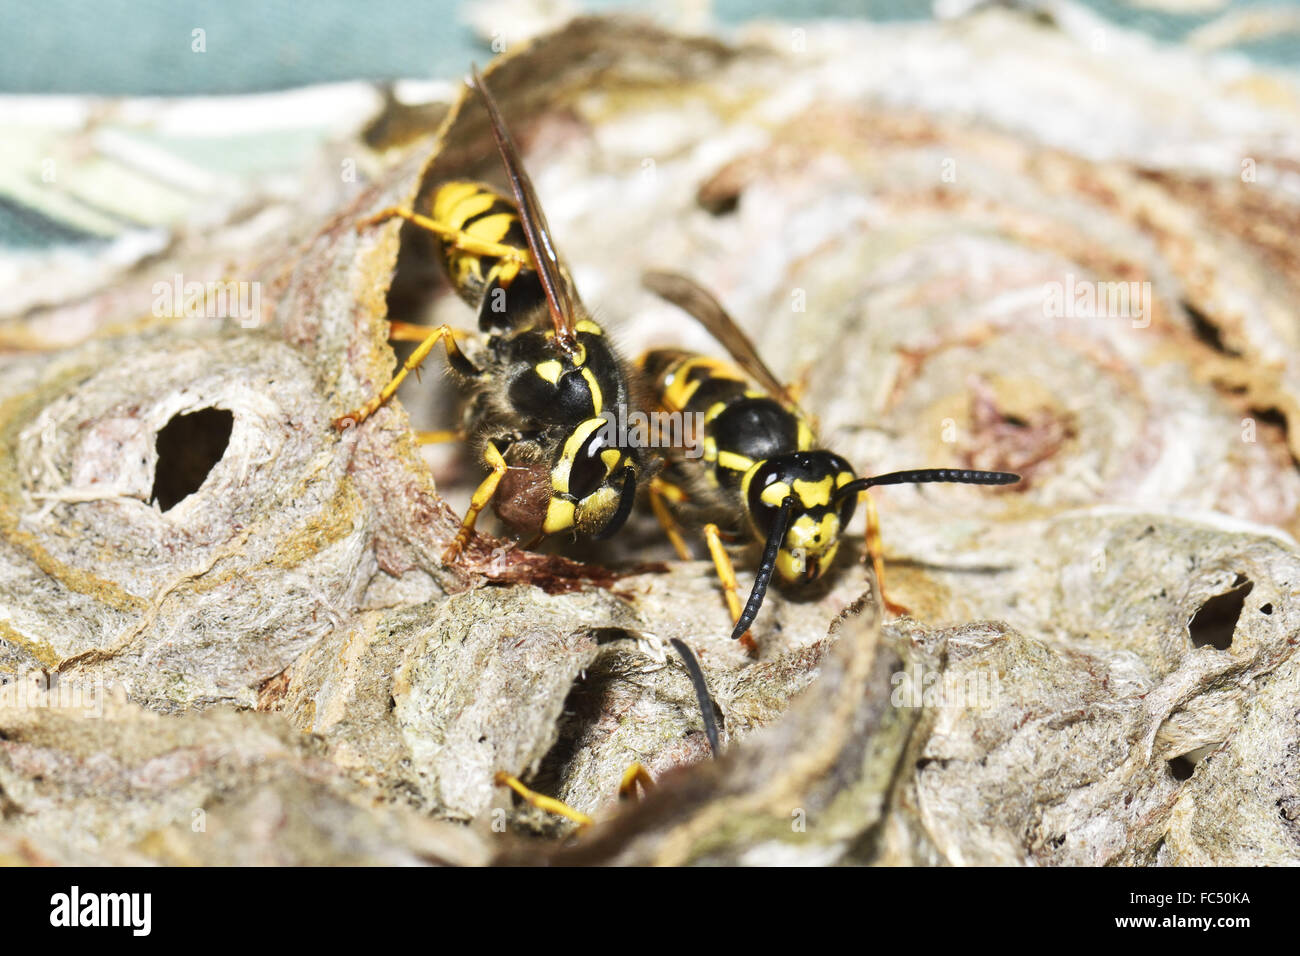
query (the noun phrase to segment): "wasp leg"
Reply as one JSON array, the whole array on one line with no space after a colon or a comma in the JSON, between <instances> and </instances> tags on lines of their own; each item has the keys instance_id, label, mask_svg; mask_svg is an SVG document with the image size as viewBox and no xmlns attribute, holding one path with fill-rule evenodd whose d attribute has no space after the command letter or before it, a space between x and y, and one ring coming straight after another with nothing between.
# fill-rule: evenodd
<instances>
[{"instance_id":1,"label":"wasp leg","mask_svg":"<svg viewBox=\"0 0 1300 956\"><path fill-rule=\"evenodd\" d=\"M679 503L685 499L685 494L676 486L656 476L649 484L649 497L652 510L680 559L689 561L693 557L683 538L680 528L672 515L668 502Z\"/></svg>"},{"instance_id":2,"label":"wasp leg","mask_svg":"<svg viewBox=\"0 0 1300 956\"><path fill-rule=\"evenodd\" d=\"M895 603L888 598L885 588L883 556L883 547L877 511L872 497L868 491L863 491L861 495L865 509L867 518L866 544L877 582L882 604L887 612L900 616L911 614L907 607Z\"/></svg>"},{"instance_id":3,"label":"wasp leg","mask_svg":"<svg viewBox=\"0 0 1300 956\"><path fill-rule=\"evenodd\" d=\"M619 799L627 799L635 797L637 784L641 785L643 792L648 793L654 789L656 783L643 765L638 761L632 763L625 771L622 777L619 788Z\"/></svg>"},{"instance_id":4,"label":"wasp leg","mask_svg":"<svg viewBox=\"0 0 1300 956\"><path fill-rule=\"evenodd\" d=\"M415 434L417 443L422 445L444 443L456 441L463 441L467 436L463 428L442 430L417 430Z\"/></svg>"},{"instance_id":5,"label":"wasp leg","mask_svg":"<svg viewBox=\"0 0 1300 956\"><path fill-rule=\"evenodd\" d=\"M517 794L528 803L544 811L558 815L577 823L580 828L585 828L593 822L591 817L572 808L558 800L532 791L515 777L503 772L498 772L493 779L498 786L506 786Z\"/></svg>"},{"instance_id":6,"label":"wasp leg","mask_svg":"<svg viewBox=\"0 0 1300 956\"><path fill-rule=\"evenodd\" d=\"M358 425L389 400L409 373L420 365L439 341L444 343L449 362L456 368L466 374L473 375L479 372L461 352L455 340L455 332L449 326L443 325L427 331L420 345L411 353L397 373L381 392L360 408L335 420L334 424L337 429L341 430Z\"/></svg>"},{"instance_id":7,"label":"wasp leg","mask_svg":"<svg viewBox=\"0 0 1300 956\"><path fill-rule=\"evenodd\" d=\"M389 341L423 342L430 334L433 329L429 326L399 321L389 321Z\"/></svg>"},{"instance_id":8,"label":"wasp leg","mask_svg":"<svg viewBox=\"0 0 1300 956\"><path fill-rule=\"evenodd\" d=\"M468 542L474 530L478 516L494 495L501 479L509 467L494 443L488 442L484 451L484 461L492 469L474 493L458 534L443 554L443 563L448 564L453 563Z\"/></svg>"},{"instance_id":9,"label":"wasp leg","mask_svg":"<svg viewBox=\"0 0 1300 956\"><path fill-rule=\"evenodd\" d=\"M711 523L704 526L704 532L710 553L723 588L725 597L733 622L739 621L743 609L738 594L738 587L733 565L730 558L722 544L720 532L716 524ZM757 645L747 630L740 638L742 644L751 654L757 651Z\"/></svg>"},{"instance_id":10,"label":"wasp leg","mask_svg":"<svg viewBox=\"0 0 1300 956\"><path fill-rule=\"evenodd\" d=\"M394 218L400 218L437 235L454 248L475 255L505 259L526 267L531 266L528 250L477 238L459 229L401 207L389 207L358 223L358 231Z\"/></svg>"}]
</instances>

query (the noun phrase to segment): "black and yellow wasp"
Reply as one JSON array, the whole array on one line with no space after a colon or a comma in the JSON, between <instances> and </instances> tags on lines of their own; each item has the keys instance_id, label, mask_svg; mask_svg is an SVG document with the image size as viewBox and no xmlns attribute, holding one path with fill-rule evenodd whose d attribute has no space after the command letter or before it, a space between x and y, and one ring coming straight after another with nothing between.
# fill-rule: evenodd
<instances>
[{"instance_id":1,"label":"black and yellow wasp","mask_svg":"<svg viewBox=\"0 0 1300 956\"><path fill-rule=\"evenodd\" d=\"M601 539L619 531L632 509L646 465L638 448L628 445L611 425L631 398L626 369L598 324L587 314L558 255L538 199L497 105L477 70L472 71L473 85L484 103L514 200L479 182L451 181L440 184L432 196L430 216L394 206L364 221L362 228L397 217L435 234L441 263L460 297L477 310L483 357L478 365L462 352L453 329L391 322L391 338L419 343L392 379L368 404L334 421L339 430L358 426L393 396L404 379L442 342L451 368L465 391L463 428L421 435L422 442L465 437L491 471L474 493L460 530L443 559L453 561L469 540L482 509L491 501L505 524L522 537L534 538L566 531ZM686 643L674 638L670 642L684 661L703 714L705 730L715 756L720 750L712 703L698 662ZM534 793L511 775L497 774L497 783L511 788L533 804L584 824L590 819L554 800ZM651 783L644 769L635 763L625 775L621 793Z\"/></svg>"},{"instance_id":2,"label":"black and yellow wasp","mask_svg":"<svg viewBox=\"0 0 1300 956\"><path fill-rule=\"evenodd\" d=\"M688 510L704 523L704 533L735 624L732 637L752 644L747 633L758 612L773 572L789 583L814 581L830 568L860 497L865 499L868 516L867 542L882 595L884 590L878 524L868 488L887 484L945 482L1002 485L1019 481L1019 475L1003 472L938 469L913 470L859 478L844 457L818 446L810 424L789 393L761 359L750 340L711 294L687 277L671 273L649 272L642 279L646 287L694 317L725 347L739 368L720 360L673 349L648 351L638 362L661 412L703 416L702 454L690 459L679 448L671 450L669 467L649 483L651 506L680 557L690 558L674 516ZM750 534L765 545L748 601L741 607L732 562L722 543L724 528L733 534Z\"/></svg>"},{"instance_id":3,"label":"black and yellow wasp","mask_svg":"<svg viewBox=\"0 0 1300 956\"><path fill-rule=\"evenodd\" d=\"M606 412L630 401L626 369L600 328L586 312L557 253L541 206L494 100L475 69L473 83L485 105L513 195L513 201L480 182L452 181L441 184L433 195L429 217L404 208L387 208L361 226L399 217L435 235L442 263L459 296L477 311L483 358L478 366L460 350L456 332L445 325L436 328L393 322L392 339L420 342L391 381L367 404L334 422L339 429L358 425L392 397L404 379L442 341L452 370L466 393L463 429L423 435L425 441L464 436L490 471L474 494L460 530L443 559L453 561L468 542L482 509L492 500L503 523L525 539L567 531L598 538L608 537L626 523L645 467L638 449L621 444Z\"/></svg>"}]
</instances>

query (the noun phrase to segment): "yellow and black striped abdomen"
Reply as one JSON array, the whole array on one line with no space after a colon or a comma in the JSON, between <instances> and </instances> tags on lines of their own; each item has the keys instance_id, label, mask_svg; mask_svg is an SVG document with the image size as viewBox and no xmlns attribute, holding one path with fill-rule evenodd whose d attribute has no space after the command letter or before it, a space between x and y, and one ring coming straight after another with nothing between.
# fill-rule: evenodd
<instances>
[{"instance_id":1,"label":"yellow and black striped abdomen","mask_svg":"<svg viewBox=\"0 0 1300 956\"><path fill-rule=\"evenodd\" d=\"M527 254L526 238L514 203L486 185L467 181L450 181L440 186L433 197L432 214L437 222L477 240L513 247ZM481 255L458 248L444 240L440 244L444 265L460 296L473 307L480 308L486 290L493 284L508 289L521 270L519 263L513 260Z\"/></svg>"},{"instance_id":2,"label":"yellow and black striped abdomen","mask_svg":"<svg viewBox=\"0 0 1300 956\"><path fill-rule=\"evenodd\" d=\"M740 370L721 360L674 350L655 350L643 357L640 364L655 392L656 404L665 411L695 416L703 423L703 462L711 484L735 489L743 476L755 463L780 455L812 448L814 434L800 414L756 388Z\"/></svg>"}]
</instances>

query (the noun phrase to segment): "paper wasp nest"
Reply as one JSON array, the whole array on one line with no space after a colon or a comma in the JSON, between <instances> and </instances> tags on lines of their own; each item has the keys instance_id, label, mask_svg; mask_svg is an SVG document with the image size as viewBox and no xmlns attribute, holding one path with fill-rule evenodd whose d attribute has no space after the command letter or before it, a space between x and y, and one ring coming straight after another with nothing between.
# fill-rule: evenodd
<instances>
[{"instance_id":1,"label":"paper wasp nest","mask_svg":"<svg viewBox=\"0 0 1300 956\"><path fill-rule=\"evenodd\" d=\"M584 298L632 355L652 344L718 351L698 327L638 288L642 268L683 269L714 289L819 419L823 439L865 474L921 466L1017 469L1027 480L1013 489L895 487L879 492L891 593L914 617L882 624L855 538L828 585L807 595L773 594L755 632L763 653L752 661L734 643L710 564L677 562L643 515L611 547L558 557L479 536L456 568L439 562L479 473L456 447L421 451L409 427L450 427L454 398L436 363L372 420L339 436L329 422L382 388L392 369L385 315L468 327L472 320L426 261L428 244L411 228L355 226L382 207L415 202L446 176L500 177L484 118L473 104L423 112L392 105L365 133L329 145L293 194L231 210L226 226L190 230L88 294L50 273L32 280L36 303L6 320L0 391L0 673L0 859L64 862L478 862L551 856L589 862L1256 864L1300 861L1297 553L1300 265L1292 240L1300 224L1300 91L1293 77L1164 49L1111 28L1104 53L1088 46L1093 24L990 10L945 23L811 27L750 27L735 47L614 20L580 20L502 59L489 74ZM255 283L258 305L240 321L158 314L158 282ZM678 636L696 647L724 720L728 759L711 764L687 674L665 643ZM551 839L568 826L519 806L491 778L510 771L605 822L569 842ZM649 800L617 811L618 775L634 759L662 778ZM1051 89L1025 81L1050 67Z\"/></svg>"}]
</instances>

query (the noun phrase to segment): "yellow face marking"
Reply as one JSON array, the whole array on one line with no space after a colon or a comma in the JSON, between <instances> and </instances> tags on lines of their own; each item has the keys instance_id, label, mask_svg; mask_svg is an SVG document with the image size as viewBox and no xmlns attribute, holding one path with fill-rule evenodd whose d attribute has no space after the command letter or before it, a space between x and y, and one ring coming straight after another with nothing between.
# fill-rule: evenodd
<instances>
[{"instance_id":1,"label":"yellow face marking","mask_svg":"<svg viewBox=\"0 0 1300 956\"><path fill-rule=\"evenodd\" d=\"M600 458L605 465L607 473L612 472L619 464L623 456L621 451L616 448L608 448L600 453Z\"/></svg>"},{"instance_id":2,"label":"yellow face marking","mask_svg":"<svg viewBox=\"0 0 1300 956\"><path fill-rule=\"evenodd\" d=\"M575 331L580 332L585 332L594 335L603 335L603 330L594 322L589 319L580 319L575 326Z\"/></svg>"},{"instance_id":3,"label":"yellow face marking","mask_svg":"<svg viewBox=\"0 0 1300 956\"><path fill-rule=\"evenodd\" d=\"M777 554L776 568L782 579L791 582L802 580L806 563L805 556L801 553L795 553L783 547Z\"/></svg>"},{"instance_id":4,"label":"yellow face marking","mask_svg":"<svg viewBox=\"0 0 1300 956\"><path fill-rule=\"evenodd\" d=\"M717 453L717 464L721 467L731 470L745 472L755 463L751 459L746 456L736 453L724 450Z\"/></svg>"},{"instance_id":5,"label":"yellow face marking","mask_svg":"<svg viewBox=\"0 0 1300 956\"><path fill-rule=\"evenodd\" d=\"M829 475L816 482L798 479L793 482L793 490L804 507L810 508L820 505L829 505L831 501L832 479Z\"/></svg>"},{"instance_id":6,"label":"yellow face marking","mask_svg":"<svg viewBox=\"0 0 1300 956\"><path fill-rule=\"evenodd\" d=\"M814 570L813 578L819 577L827 571L833 561L838 549L838 541L835 541L830 547L818 554L807 552L796 552L783 548L778 553L776 564L777 571L785 581L794 582L805 580L810 562Z\"/></svg>"},{"instance_id":7,"label":"yellow face marking","mask_svg":"<svg viewBox=\"0 0 1300 956\"><path fill-rule=\"evenodd\" d=\"M812 578L818 577L828 569L838 549L839 521L835 513L829 513L816 520L806 514L802 515L792 523L777 557L776 568L784 579L791 582L808 579L810 569Z\"/></svg>"},{"instance_id":8,"label":"yellow face marking","mask_svg":"<svg viewBox=\"0 0 1300 956\"><path fill-rule=\"evenodd\" d=\"M788 497L791 493L790 485L784 482L773 482L763 489L759 498L765 503L773 507L780 507L786 497Z\"/></svg>"},{"instance_id":9,"label":"yellow face marking","mask_svg":"<svg viewBox=\"0 0 1300 956\"><path fill-rule=\"evenodd\" d=\"M560 375L563 369L562 363L557 360L549 360L537 364L534 369L540 377L553 385L557 384Z\"/></svg>"},{"instance_id":10,"label":"yellow face marking","mask_svg":"<svg viewBox=\"0 0 1300 956\"><path fill-rule=\"evenodd\" d=\"M797 433L797 449L802 451L810 450L813 446L814 442L814 437L811 429L801 416L798 420Z\"/></svg>"},{"instance_id":11,"label":"yellow face marking","mask_svg":"<svg viewBox=\"0 0 1300 956\"><path fill-rule=\"evenodd\" d=\"M544 534L553 534L573 527L575 520L575 506L573 502L552 495L542 529Z\"/></svg>"},{"instance_id":12,"label":"yellow face marking","mask_svg":"<svg viewBox=\"0 0 1300 956\"><path fill-rule=\"evenodd\" d=\"M818 520L807 514L800 515L791 525L787 533L785 542L788 547L801 549L809 553L819 553L838 537L838 517L833 513L828 512Z\"/></svg>"},{"instance_id":13,"label":"yellow face marking","mask_svg":"<svg viewBox=\"0 0 1300 956\"><path fill-rule=\"evenodd\" d=\"M596 430L606 425L605 418L592 418L581 423L568 438L563 447L562 454L551 472L552 490L558 494L569 494L569 479L573 461L584 443Z\"/></svg>"},{"instance_id":14,"label":"yellow face marking","mask_svg":"<svg viewBox=\"0 0 1300 956\"><path fill-rule=\"evenodd\" d=\"M837 489L842 487L854 479L854 475L850 472L839 472L836 477L835 484Z\"/></svg>"},{"instance_id":15,"label":"yellow face marking","mask_svg":"<svg viewBox=\"0 0 1300 956\"><path fill-rule=\"evenodd\" d=\"M600 415L603 407L603 395L598 382L593 372L589 368L583 367L581 370L581 374L588 385L591 395L594 414Z\"/></svg>"}]
</instances>

